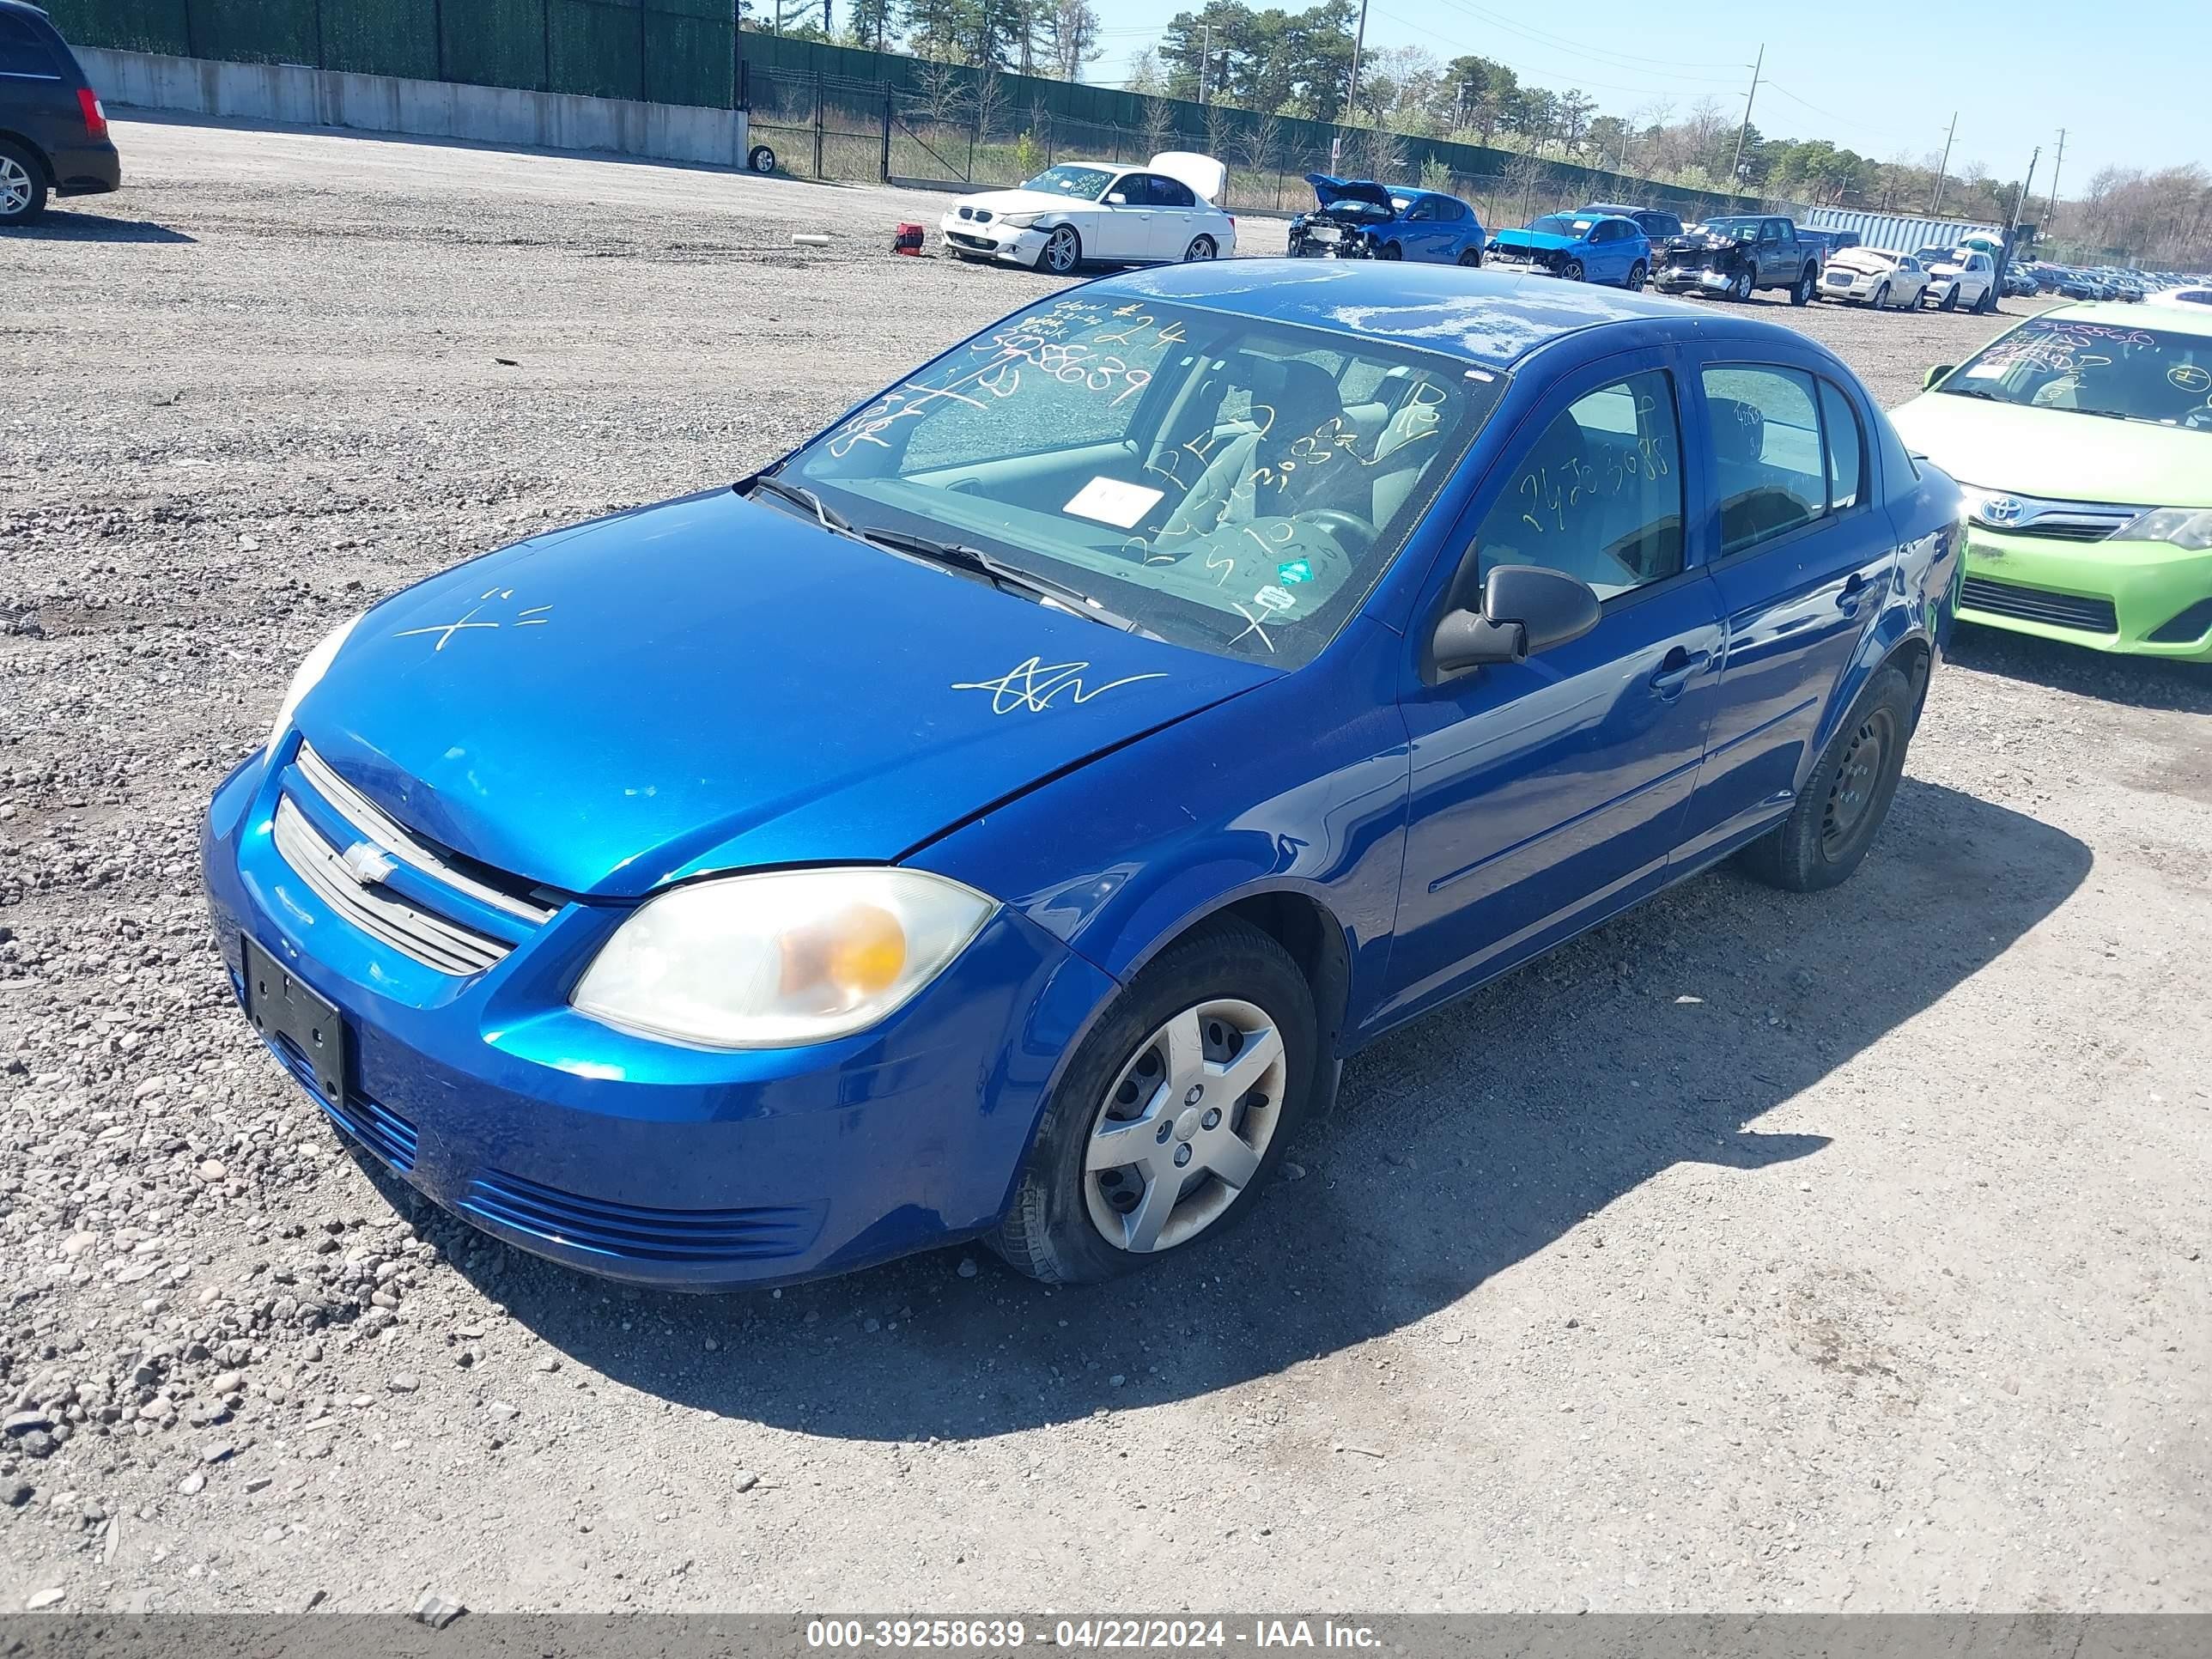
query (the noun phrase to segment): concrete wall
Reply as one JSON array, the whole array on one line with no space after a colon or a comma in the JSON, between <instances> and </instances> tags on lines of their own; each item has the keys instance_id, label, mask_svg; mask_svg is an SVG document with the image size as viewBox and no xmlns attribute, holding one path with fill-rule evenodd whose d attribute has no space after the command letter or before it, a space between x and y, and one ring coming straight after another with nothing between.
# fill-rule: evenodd
<instances>
[{"instance_id":1,"label":"concrete wall","mask_svg":"<svg viewBox=\"0 0 2212 1659\"><path fill-rule=\"evenodd\" d=\"M496 144L611 152L673 161L742 167L749 143L746 112L315 70L306 66L236 63L79 46L74 51L109 109L138 108L462 139Z\"/></svg>"}]
</instances>

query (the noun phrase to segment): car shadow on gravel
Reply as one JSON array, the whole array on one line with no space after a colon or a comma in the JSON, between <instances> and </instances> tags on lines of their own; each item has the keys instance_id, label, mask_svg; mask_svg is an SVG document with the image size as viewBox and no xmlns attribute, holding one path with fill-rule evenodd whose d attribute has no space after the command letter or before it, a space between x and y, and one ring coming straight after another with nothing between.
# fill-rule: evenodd
<instances>
[{"instance_id":1,"label":"car shadow on gravel","mask_svg":"<svg viewBox=\"0 0 2212 1659\"><path fill-rule=\"evenodd\" d=\"M875 1441L986 1437L1220 1390L1272 1376L1454 1309L1493 1277L1553 1243L1652 1177L1685 1163L1737 1171L1744 1202L1788 1205L1827 1145L1940 1106L1910 1096L1830 1093L1803 1111L1823 1133L1760 1133L1759 1116L1808 1091L1997 957L2079 887L2092 866L2087 847L2045 823L1969 795L1907 778L1871 860L1846 888L1823 895L1778 894L1725 869L1695 880L1365 1050L1349 1066L1338 1109L1291 1149L1304 1176L1277 1180L1245 1224L1146 1273L1100 1287L1054 1290L1017 1277L980 1248L936 1252L846 1278L771 1292L690 1298L607 1285L477 1238L452 1218L425 1218L461 1270L544 1341L610 1377L689 1408L827 1436ZM1633 1249L1601 1250L1602 1224L1587 1230L1591 1297L1643 1266ZM1480 1308L1451 1322L1480 1354ZM1783 1194L1771 1166L1811 1159ZM382 1176L383 1190L411 1209L412 1193Z\"/></svg>"},{"instance_id":2,"label":"car shadow on gravel","mask_svg":"<svg viewBox=\"0 0 2212 1659\"><path fill-rule=\"evenodd\" d=\"M2142 708L2212 714L2212 664L2185 662L2102 652L2027 635L1962 623L1954 634L1948 653L1950 662L1965 668L2031 682L2052 690Z\"/></svg>"},{"instance_id":3,"label":"car shadow on gravel","mask_svg":"<svg viewBox=\"0 0 2212 1659\"><path fill-rule=\"evenodd\" d=\"M50 209L41 217L0 234L0 245L9 240L33 240L117 243L192 244L198 239L155 222L122 219L105 215Z\"/></svg>"}]
</instances>

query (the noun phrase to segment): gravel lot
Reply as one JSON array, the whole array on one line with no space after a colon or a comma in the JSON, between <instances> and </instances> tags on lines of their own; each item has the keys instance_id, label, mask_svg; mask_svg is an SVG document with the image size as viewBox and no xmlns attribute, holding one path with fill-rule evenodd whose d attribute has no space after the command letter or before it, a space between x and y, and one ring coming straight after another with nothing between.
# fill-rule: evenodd
<instances>
[{"instance_id":1,"label":"gravel lot","mask_svg":"<svg viewBox=\"0 0 2212 1659\"><path fill-rule=\"evenodd\" d=\"M1858 879L1825 898L1780 896L1721 872L1370 1049L1249 1228L1137 1284L1055 1294L959 1250L783 1293L688 1300L620 1291L490 1244L363 1170L230 1006L194 885L198 813L222 769L256 743L295 657L337 617L424 573L540 526L736 477L930 350L1048 286L1044 279L880 252L895 218L933 219L942 198L356 137L118 122L131 187L0 242L0 1607L385 1610L432 1589L475 1608L2113 1609L2183 1610L2212 1604L2212 677L1967 632L1938 683L1888 830ZM1891 402L1990 330L1986 319L1788 309L1763 308L1829 341ZM823 254L788 245L799 221L859 234Z\"/></svg>"}]
</instances>

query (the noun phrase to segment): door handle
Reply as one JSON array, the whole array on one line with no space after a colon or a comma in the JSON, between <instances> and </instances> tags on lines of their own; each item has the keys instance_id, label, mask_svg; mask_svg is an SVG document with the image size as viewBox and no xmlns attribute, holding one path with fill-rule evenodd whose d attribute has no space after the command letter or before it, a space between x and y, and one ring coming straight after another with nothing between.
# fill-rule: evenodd
<instances>
[{"instance_id":1,"label":"door handle","mask_svg":"<svg viewBox=\"0 0 2212 1659\"><path fill-rule=\"evenodd\" d=\"M1650 684L1662 696L1671 697L1680 693L1691 678L1705 667L1711 659L1711 653L1704 650L1690 652L1678 646L1668 652L1659 667L1650 677Z\"/></svg>"},{"instance_id":2,"label":"door handle","mask_svg":"<svg viewBox=\"0 0 2212 1659\"><path fill-rule=\"evenodd\" d=\"M1870 592L1869 586L1860 574L1854 573L1847 580L1837 599L1837 605L1847 615L1855 615Z\"/></svg>"}]
</instances>

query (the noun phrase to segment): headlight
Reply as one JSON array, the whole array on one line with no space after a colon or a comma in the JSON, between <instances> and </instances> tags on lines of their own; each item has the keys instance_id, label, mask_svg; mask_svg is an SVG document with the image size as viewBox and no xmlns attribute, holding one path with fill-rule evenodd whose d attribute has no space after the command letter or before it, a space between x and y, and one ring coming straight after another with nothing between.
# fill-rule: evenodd
<instances>
[{"instance_id":1,"label":"headlight","mask_svg":"<svg viewBox=\"0 0 2212 1659\"><path fill-rule=\"evenodd\" d=\"M281 700L264 746L265 754L272 754L279 740L283 738L301 699L324 676L343 644L362 617L357 614L337 625L324 636L308 651L295 670Z\"/></svg>"},{"instance_id":2,"label":"headlight","mask_svg":"<svg viewBox=\"0 0 2212 1659\"><path fill-rule=\"evenodd\" d=\"M2116 533L2115 539L2166 542L2190 550L2212 550L2212 509L2162 508L2146 512Z\"/></svg>"},{"instance_id":3,"label":"headlight","mask_svg":"<svg viewBox=\"0 0 2212 1659\"><path fill-rule=\"evenodd\" d=\"M1034 227L1041 215L1036 212L1002 214L999 216L1000 223L1017 228L1027 228Z\"/></svg>"},{"instance_id":4,"label":"headlight","mask_svg":"<svg viewBox=\"0 0 2212 1659\"><path fill-rule=\"evenodd\" d=\"M890 1015L942 971L972 939L996 907L994 902L957 883L927 873L895 868L859 867L793 871L720 878L677 888L650 901L619 928L591 963L569 999L576 1010L609 1024L651 1036L719 1048L781 1048L820 1042L863 1030Z\"/></svg>"}]
</instances>

